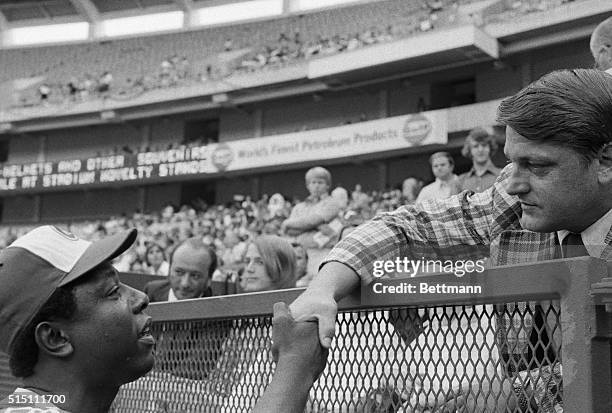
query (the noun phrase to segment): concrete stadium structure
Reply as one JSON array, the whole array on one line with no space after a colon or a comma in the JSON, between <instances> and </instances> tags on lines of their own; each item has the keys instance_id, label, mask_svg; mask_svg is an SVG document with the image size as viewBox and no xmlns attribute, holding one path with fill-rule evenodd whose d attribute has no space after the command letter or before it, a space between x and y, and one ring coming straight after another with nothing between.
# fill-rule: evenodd
<instances>
[{"instance_id":1,"label":"concrete stadium structure","mask_svg":"<svg viewBox=\"0 0 612 413\"><path fill-rule=\"evenodd\" d=\"M505 1L462 2L455 23L374 45L250 73L230 73L212 82L155 90L125 99L101 99L71 104L4 108L0 113L0 159L3 163L0 190L3 225L97 218L140 210L157 210L167 203L179 204L200 197L209 202L228 202L236 193L256 197L277 192L304 198L303 174L307 168L320 163L331 169L335 184L350 189L360 183L366 191L398 186L409 175L431 181L427 155L444 148L457 157L457 173L469 169L469 162L458 154L468 130L481 124L495 129L495 110L500 100L553 69L593 66L587 39L596 24L612 14L612 4L604 0L585 0L551 6L545 11L525 13L507 9ZM17 2L0 1L2 31L22 22L85 19L95 24L107 15L130 15L158 10L187 10L184 28L178 32L100 42L92 29L91 40L82 44L27 48L27 54L45 56L66 54L68 61L74 48L91 49L103 59L110 44L121 45L145 40L151 44L183 44L182 35L203 42L218 28L198 29L191 26L189 16L198 1L154 1L108 2L84 0L44 1L17 7ZM372 2L359 2L343 7L309 12L308 17L320 23L303 36L313 35L331 19L334 14L353 16L366 27L381 16L373 14ZM244 23L252 32L283 19L300 20L287 2L286 13L277 19ZM149 148L150 163L133 153L118 159L113 147ZM11 48L0 51L0 62L17 71L14 59L26 49ZM406 145L375 146L396 132ZM332 140L347 135L346 150L330 151ZM413 129L425 127L439 132L430 142ZM274 153L264 147L272 142L288 144ZM172 172L165 164L189 160L197 163L171 166ZM155 166L153 175L138 167ZM73 175L92 171L105 176ZM503 155L497 154L496 163L504 164ZM195 149L208 144L197 157ZM394 1L378 1L377 8ZM371 131L358 139L359 130ZM29 56L20 65L32 64ZM103 8L116 4L120 10ZM108 59L122 59L112 53Z\"/></svg>"}]
</instances>

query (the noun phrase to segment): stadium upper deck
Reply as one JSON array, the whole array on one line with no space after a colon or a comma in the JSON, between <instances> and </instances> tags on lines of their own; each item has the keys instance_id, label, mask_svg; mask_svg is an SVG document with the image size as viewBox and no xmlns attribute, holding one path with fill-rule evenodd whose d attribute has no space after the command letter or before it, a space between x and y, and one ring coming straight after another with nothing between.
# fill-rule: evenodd
<instances>
[{"instance_id":1,"label":"stadium upper deck","mask_svg":"<svg viewBox=\"0 0 612 413\"><path fill-rule=\"evenodd\" d=\"M176 86L217 83L232 74L265 70L299 63L314 57L330 55L377 43L401 39L425 31L471 22L479 25L489 21L498 21L535 11L545 11L563 4L565 0L518 1L509 6L500 1L450 0L433 1L415 0L408 1L388 0L362 3L304 14L289 14L275 19L175 33L66 45L0 50L0 81L5 109L60 104L64 106L100 98L125 101L148 91ZM49 115L23 112L25 118ZM484 14L477 12L485 9L489 12Z\"/></svg>"},{"instance_id":2,"label":"stadium upper deck","mask_svg":"<svg viewBox=\"0 0 612 413\"><path fill-rule=\"evenodd\" d=\"M421 28L420 24L428 19L433 13L451 9L449 0L437 3L432 10L424 2L392 0L364 4L300 15L293 15L271 20L176 33L81 44L4 50L0 52L0 64L3 68L0 78L3 82L26 78L38 78L52 89L59 86L60 101L64 98L66 88L70 83L79 88L91 88L91 82L97 82L103 73L110 72L113 78L111 87L115 92L131 87L142 85L152 87L161 82L165 65L175 67L184 66L181 70L188 72L190 81L210 80L214 75L211 70L218 71L218 56L229 51L242 51L237 67L256 68L276 63L287 63L320 54L328 54L383 40L390 40L408 36ZM425 23L422 29L430 29L434 24ZM176 76L182 80L188 76ZM274 55L281 56L273 60Z\"/></svg>"}]
</instances>

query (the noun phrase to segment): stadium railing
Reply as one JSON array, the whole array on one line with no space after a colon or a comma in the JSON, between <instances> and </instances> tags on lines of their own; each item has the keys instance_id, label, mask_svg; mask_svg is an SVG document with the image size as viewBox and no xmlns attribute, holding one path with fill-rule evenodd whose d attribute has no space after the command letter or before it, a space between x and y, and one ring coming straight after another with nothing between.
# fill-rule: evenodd
<instances>
[{"instance_id":1,"label":"stadium railing","mask_svg":"<svg viewBox=\"0 0 612 413\"><path fill-rule=\"evenodd\" d=\"M612 297L612 264L593 258L576 258L494 268L458 277L451 273L412 278L390 278L384 285L418 283L481 286L481 293L459 295L448 292L400 294L374 294L370 285L340 303L336 334L326 369L311 391L306 412L342 412L385 411L422 412L438 410L444 401L481 395L489 399L488 412L514 396L496 387L502 378L508 378L519 393L551 371L562 371L563 383L541 383L550 390L553 398L539 403L563 404L565 412L612 412L611 365L612 312L608 312ZM263 392L274 369L270 355L271 311L274 302L292 302L304 289L282 291L237 295L150 305L148 311L154 318L154 333L157 337L156 366L148 375L122 388L114 404L115 412L247 412ZM539 329L538 342L528 344L533 357L513 360L504 357L498 345L515 346L525 328L530 326ZM523 373L511 370L521 362L528 367ZM535 402L526 395L527 406Z\"/></svg>"}]
</instances>

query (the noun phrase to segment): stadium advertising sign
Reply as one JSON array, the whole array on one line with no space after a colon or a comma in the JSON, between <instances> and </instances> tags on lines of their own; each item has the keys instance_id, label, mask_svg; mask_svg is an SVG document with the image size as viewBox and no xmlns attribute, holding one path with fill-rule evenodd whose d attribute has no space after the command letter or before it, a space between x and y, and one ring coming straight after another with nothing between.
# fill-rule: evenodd
<instances>
[{"instance_id":1,"label":"stadium advertising sign","mask_svg":"<svg viewBox=\"0 0 612 413\"><path fill-rule=\"evenodd\" d=\"M53 162L39 162L15 165L5 165L0 168L0 192L21 191L31 191L48 188L113 184L124 182L160 180L183 176L195 176L259 168L269 166L339 158L400 149L423 145L447 143L447 109L404 116L400 116L336 127L202 146L183 146L173 149L140 153L132 155L119 155Z\"/></svg>"},{"instance_id":2,"label":"stadium advertising sign","mask_svg":"<svg viewBox=\"0 0 612 413\"><path fill-rule=\"evenodd\" d=\"M414 146L447 143L448 138L447 123L447 110L440 110L382 119L342 126L267 137L258 139L229 142L233 151L234 159L226 170L258 168L266 165L289 164L307 161L325 160L402 149Z\"/></svg>"}]
</instances>

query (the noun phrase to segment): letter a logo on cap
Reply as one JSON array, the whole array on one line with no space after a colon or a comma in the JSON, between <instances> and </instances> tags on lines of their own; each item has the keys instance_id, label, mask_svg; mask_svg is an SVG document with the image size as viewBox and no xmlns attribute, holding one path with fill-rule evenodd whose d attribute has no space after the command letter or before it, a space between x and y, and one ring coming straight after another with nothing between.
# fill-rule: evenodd
<instances>
[{"instance_id":1,"label":"letter a logo on cap","mask_svg":"<svg viewBox=\"0 0 612 413\"><path fill-rule=\"evenodd\" d=\"M79 239L76 235L68 231L62 229L56 226L52 226L52 230L53 229L58 233L67 239L71 241L78 241Z\"/></svg>"}]
</instances>

